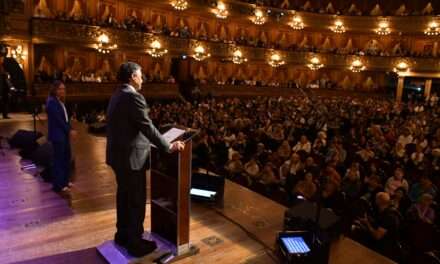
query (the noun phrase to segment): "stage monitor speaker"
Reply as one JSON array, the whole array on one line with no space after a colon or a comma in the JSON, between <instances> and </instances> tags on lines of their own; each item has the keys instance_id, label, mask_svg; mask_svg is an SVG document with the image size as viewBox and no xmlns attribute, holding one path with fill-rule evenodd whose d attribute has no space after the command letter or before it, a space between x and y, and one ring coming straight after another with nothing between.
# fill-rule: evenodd
<instances>
[{"instance_id":1,"label":"stage monitor speaker","mask_svg":"<svg viewBox=\"0 0 440 264\"><path fill-rule=\"evenodd\" d=\"M284 229L287 231L307 231L313 234L313 253L305 263L327 263L329 258L330 244L336 239L337 239L342 232L341 221L340 217L335 214L331 210L317 206L317 204L306 201L302 201L297 204L285 212ZM320 210L319 218L317 221L318 210Z\"/></svg>"},{"instance_id":2,"label":"stage monitor speaker","mask_svg":"<svg viewBox=\"0 0 440 264\"><path fill-rule=\"evenodd\" d=\"M219 175L206 171L199 170L198 172L194 172L192 175L190 194L192 199L196 200L214 202L220 202L223 200L225 180L224 176Z\"/></svg>"},{"instance_id":3,"label":"stage monitor speaker","mask_svg":"<svg viewBox=\"0 0 440 264\"><path fill-rule=\"evenodd\" d=\"M20 155L25 158L29 158L29 157L35 150L39 146L37 140L43 136L40 132L29 131L25 130L19 130L9 139L9 143L12 148L17 148L21 150Z\"/></svg>"},{"instance_id":4,"label":"stage monitor speaker","mask_svg":"<svg viewBox=\"0 0 440 264\"><path fill-rule=\"evenodd\" d=\"M316 220L317 212L318 208L316 204L306 201L304 201L297 204L289 209L285 212L284 227L285 230L293 231L298 230L307 230L316 229ZM339 234L340 228L340 217L338 216L329 209L325 208L320 208L320 213L318 227L321 233L324 233L330 239Z\"/></svg>"},{"instance_id":5,"label":"stage monitor speaker","mask_svg":"<svg viewBox=\"0 0 440 264\"><path fill-rule=\"evenodd\" d=\"M53 147L51 143L47 142L43 144L37 147L37 148L31 155L31 160L36 164L47 168L51 166L51 162L53 155Z\"/></svg>"}]
</instances>

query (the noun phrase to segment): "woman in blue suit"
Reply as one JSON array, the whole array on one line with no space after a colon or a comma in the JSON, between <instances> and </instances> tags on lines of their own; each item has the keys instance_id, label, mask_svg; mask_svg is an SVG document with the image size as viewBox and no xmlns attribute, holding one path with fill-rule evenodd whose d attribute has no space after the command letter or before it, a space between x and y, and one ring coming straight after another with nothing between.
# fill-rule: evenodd
<instances>
[{"instance_id":1,"label":"woman in blue suit","mask_svg":"<svg viewBox=\"0 0 440 264\"><path fill-rule=\"evenodd\" d=\"M66 89L64 83L60 81L56 81L52 84L46 104L46 110L48 118L48 139L51 143L53 147L52 174L53 188L54 192L68 191L72 184L69 182L70 174L71 151L70 142L71 127L70 122L64 102L66 94Z\"/></svg>"}]
</instances>

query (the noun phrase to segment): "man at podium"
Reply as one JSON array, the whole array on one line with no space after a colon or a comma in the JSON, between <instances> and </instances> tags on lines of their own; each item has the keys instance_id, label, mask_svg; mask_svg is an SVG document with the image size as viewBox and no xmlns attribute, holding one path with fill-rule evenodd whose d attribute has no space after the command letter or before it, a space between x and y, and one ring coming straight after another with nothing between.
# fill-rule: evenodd
<instances>
[{"instance_id":1,"label":"man at podium","mask_svg":"<svg viewBox=\"0 0 440 264\"><path fill-rule=\"evenodd\" d=\"M168 143L156 128L148 116L148 111L145 99L139 92L142 87L142 75L141 68L137 63L127 62L121 65L118 74L118 80L123 84L116 89L110 100L107 112L107 136L106 163L111 166L116 176L117 186L117 231L115 235L115 243L127 249L128 253L136 258L149 254L157 248L155 242L142 239L142 234L144 233L143 224L145 216L146 192L146 171L149 167L150 143L154 144L160 151L169 152L182 151L185 147L183 142L179 141Z\"/></svg>"}]
</instances>

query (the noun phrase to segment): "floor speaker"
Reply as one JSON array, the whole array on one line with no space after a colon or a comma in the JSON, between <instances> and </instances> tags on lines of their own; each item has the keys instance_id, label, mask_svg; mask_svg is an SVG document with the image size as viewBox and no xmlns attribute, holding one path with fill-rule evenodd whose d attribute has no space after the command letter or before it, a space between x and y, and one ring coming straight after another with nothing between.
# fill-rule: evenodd
<instances>
[{"instance_id":1,"label":"floor speaker","mask_svg":"<svg viewBox=\"0 0 440 264\"><path fill-rule=\"evenodd\" d=\"M13 148L17 148L21 150L20 155L25 158L29 158L30 154L32 154L38 146L38 144L37 140L42 137L42 133L38 132L23 130L18 130L9 140L9 145Z\"/></svg>"},{"instance_id":2,"label":"floor speaker","mask_svg":"<svg viewBox=\"0 0 440 264\"><path fill-rule=\"evenodd\" d=\"M47 142L37 147L33 153L31 155L30 159L36 164L45 167L49 167L51 166L51 162L53 155L53 148L51 143Z\"/></svg>"}]
</instances>

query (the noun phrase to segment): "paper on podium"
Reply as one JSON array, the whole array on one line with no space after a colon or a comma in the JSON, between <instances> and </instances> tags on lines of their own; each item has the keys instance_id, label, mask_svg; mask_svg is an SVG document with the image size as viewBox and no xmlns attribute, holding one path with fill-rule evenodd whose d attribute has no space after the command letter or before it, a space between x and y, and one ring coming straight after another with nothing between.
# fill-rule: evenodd
<instances>
[{"instance_id":1,"label":"paper on podium","mask_svg":"<svg viewBox=\"0 0 440 264\"><path fill-rule=\"evenodd\" d=\"M176 128L172 128L166 132L162 135L168 143L170 143L184 134L187 131L180 129Z\"/></svg>"}]
</instances>

